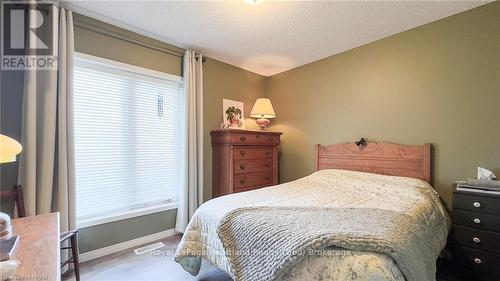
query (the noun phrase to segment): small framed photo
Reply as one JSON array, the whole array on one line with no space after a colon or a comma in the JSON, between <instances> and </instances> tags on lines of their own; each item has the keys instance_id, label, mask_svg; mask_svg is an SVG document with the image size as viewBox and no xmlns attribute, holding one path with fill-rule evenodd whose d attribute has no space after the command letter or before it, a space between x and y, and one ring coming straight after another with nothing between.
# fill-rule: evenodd
<instances>
[{"instance_id":1,"label":"small framed photo","mask_svg":"<svg viewBox=\"0 0 500 281\"><path fill-rule=\"evenodd\" d=\"M223 99L223 128L228 129L245 129L244 108L243 102L236 101L227 99Z\"/></svg>"}]
</instances>

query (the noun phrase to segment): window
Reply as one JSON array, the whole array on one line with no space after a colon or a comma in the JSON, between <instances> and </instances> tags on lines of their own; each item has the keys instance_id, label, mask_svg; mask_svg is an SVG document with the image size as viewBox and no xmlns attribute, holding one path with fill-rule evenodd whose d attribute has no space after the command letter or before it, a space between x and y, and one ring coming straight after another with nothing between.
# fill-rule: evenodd
<instances>
[{"instance_id":1,"label":"window","mask_svg":"<svg viewBox=\"0 0 500 281\"><path fill-rule=\"evenodd\" d=\"M185 142L185 105L182 81L179 77L78 53L75 58L74 79L74 122L76 190L76 213L78 226L81 227L159 211L175 207L179 187L184 184Z\"/></svg>"}]
</instances>

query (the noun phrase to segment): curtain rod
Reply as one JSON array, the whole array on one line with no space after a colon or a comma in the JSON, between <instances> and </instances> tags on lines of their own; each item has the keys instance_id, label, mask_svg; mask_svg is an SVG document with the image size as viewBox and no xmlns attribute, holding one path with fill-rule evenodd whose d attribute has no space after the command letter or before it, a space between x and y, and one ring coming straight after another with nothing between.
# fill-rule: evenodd
<instances>
[{"instance_id":1,"label":"curtain rod","mask_svg":"<svg viewBox=\"0 0 500 281\"><path fill-rule=\"evenodd\" d=\"M161 52L171 55L183 58L184 53L178 51L160 47L127 37L105 29L101 27L95 25L91 23L81 21L77 19L74 19L74 25L81 28L104 35L123 41L137 45L150 49Z\"/></svg>"}]
</instances>

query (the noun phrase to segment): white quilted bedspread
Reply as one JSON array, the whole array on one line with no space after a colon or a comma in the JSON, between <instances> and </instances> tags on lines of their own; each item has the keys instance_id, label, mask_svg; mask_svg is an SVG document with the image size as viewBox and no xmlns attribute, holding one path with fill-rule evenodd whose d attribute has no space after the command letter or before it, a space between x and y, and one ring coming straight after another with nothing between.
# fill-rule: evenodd
<instances>
[{"instance_id":1,"label":"white quilted bedspread","mask_svg":"<svg viewBox=\"0 0 500 281\"><path fill-rule=\"evenodd\" d=\"M224 249L217 233L217 228L222 218L229 212L242 207L267 206L345 208L374 208L398 212L432 221L445 219L446 225L436 228L435 239L429 242L437 254L444 247L449 227L449 219L434 190L424 181L411 178L386 176L367 173L339 170L322 170L292 182L251 191L229 195L213 199L203 204L193 216L177 249L176 260L187 270L193 274L198 274L201 258L205 258L230 275L232 275ZM384 254L372 252L348 251L334 249L336 254L307 256L285 274L280 276L280 280L406 280L392 258Z\"/></svg>"}]
</instances>

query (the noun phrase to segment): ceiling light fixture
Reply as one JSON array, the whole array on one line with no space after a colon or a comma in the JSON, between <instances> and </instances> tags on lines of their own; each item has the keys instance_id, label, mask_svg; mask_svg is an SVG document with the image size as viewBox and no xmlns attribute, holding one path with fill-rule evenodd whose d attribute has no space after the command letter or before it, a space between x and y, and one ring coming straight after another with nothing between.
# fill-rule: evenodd
<instances>
[{"instance_id":1,"label":"ceiling light fixture","mask_svg":"<svg viewBox=\"0 0 500 281\"><path fill-rule=\"evenodd\" d=\"M262 3L264 0L244 0L244 1L246 4L255 5Z\"/></svg>"}]
</instances>

